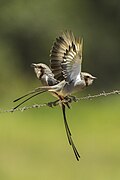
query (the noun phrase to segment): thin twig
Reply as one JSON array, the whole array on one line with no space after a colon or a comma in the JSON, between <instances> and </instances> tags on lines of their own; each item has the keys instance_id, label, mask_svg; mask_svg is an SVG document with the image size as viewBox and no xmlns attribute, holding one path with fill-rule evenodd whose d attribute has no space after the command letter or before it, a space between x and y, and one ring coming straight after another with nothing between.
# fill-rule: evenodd
<instances>
[{"instance_id":1,"label":"thin twig","mask_svg":"<svg viewBox=\"0 0 120 180\"><path fill-rule=\"evenodd\" d=\"M110 92L106 92L104 91L98 94L92 95L89 94L88 96L80 97L81 98L76 98L76 102L80 101L81 100L93 100L91 99L97 98L102 96L117 95L115 94L120 95L120 90L114 90ZM35 108L39 108L47 106L50 107L50 105L51 101L50 103L38 104L34 104L31 106L25 106L21 108L16 108L18 109L13 110L13 108L8 110L5 110L0 108L0 113L12 112L19 111L23 112L23 111ZM57 105L60 103L55 104Z\"/></svg>"},{"instance_id":2,"label":"thin twig","mask_svg":"<svg viewBox=\"0 0 120 180\"><path fill-rule=\"evenodd\" d=\"M110 92L106 92L104 91L98 94L94 95L89 95L85 97L77 98L79 100L77 101L82 100L89 100L87 99L93 100L91 99L103 96L115 95L116 94L120 95L120 90L114 90Z\"/></svg>"}]
</instances>

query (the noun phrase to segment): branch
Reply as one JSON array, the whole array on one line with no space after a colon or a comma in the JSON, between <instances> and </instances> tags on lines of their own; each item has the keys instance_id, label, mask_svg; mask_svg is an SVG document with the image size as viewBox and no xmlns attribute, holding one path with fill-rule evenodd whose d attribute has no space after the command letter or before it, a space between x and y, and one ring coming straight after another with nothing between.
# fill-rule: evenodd
<instances>
[{"instance_id":1,"label":"branch","mask_svg":"<svg viewBox=\"0 0 120 180\"><path fill-rule=\"evenodd\" d=\"M106 92L104 91L98 94L92 95L88 94L90 95L78 98L75 98L76 102L80 101L81 100L91 100L95 98L97 98L102 96L106 97L105 96L113 95L117 95L115 94L120 95L120 90L114 90L110 92ZM24 112L22 111L29 110L34 108L38 108L45 107L46 106L51 107L50 104L55 102L49 102L51 103L38 104L34 104L31 106L27 106L20 108L16 108L18 109L13 110L13 108L8 110L5 110L0 108L0 113L12 112L19 111ZM55 104L57 105L60 103Z\"/></svg>"}]
</instances>

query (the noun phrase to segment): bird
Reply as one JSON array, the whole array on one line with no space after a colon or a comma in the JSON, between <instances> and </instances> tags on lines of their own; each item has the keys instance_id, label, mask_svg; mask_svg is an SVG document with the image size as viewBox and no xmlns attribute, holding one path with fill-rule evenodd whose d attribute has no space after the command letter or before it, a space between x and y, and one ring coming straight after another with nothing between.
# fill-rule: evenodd
<instances>
[{"instance_id":1,"label":"bird","mask_svg":"<svg viewBox=\"0 0 120 180\"><path fill-rule=\"evenodd\" d=\"M54 85L58 83L58 80L54 78L54 75L51 70L46 64L41 63L35 64L37 63L33 63L32 62L31 67L33 67L37 78L41 81L42 85L45 85L50 86Z\"/></svg>"},{"instance_id":2,"label":"bird","mask_svg":"<svg viewBox=\"0 0 120 180\"><path fill-rule=\"evenodd\" d=\"M74 99L72 95L73 94L84 89L86 87L92 84L96 77L87 72L82 72L81 70L82 62L83 40L84 39L79 37L77 38L75 37L72 31L70 31L66 30L66 31L62 33L59 37L57 37L55 42L54 43L50 52L50 67L45 64L41 63L32 63L32 65L31 65L34 69L37 78L41 81L42 84L43 85L14 100L14 102L26 97L26 96L31 95L31 96L23 101L15 107L14 106L14 110L27 101L35 96L45 92L49 92L58 99L55 102L56 104L58 101L62 110L64 120L65 128L69 144L71 145L76 158L79 162L80 156L80 155L73 141L71 132L69 127L68 124L66 116L66 107L70 109L70 102Z\"/></svg>"}]
</instances>

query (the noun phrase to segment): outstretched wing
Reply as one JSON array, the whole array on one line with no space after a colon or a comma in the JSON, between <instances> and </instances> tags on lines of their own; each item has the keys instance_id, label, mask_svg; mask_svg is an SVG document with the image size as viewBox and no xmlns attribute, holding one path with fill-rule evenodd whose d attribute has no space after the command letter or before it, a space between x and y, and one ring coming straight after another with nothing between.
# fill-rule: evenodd
<instances>
[{"instance_id":1,"label":"outstretched wing","mask_svg":"<svg viewBox=\"0 0 120 180\"><path fill-rule=\"evenodd\" d=\"M50 63L51 69L56 79L60 81L64 80L64 79L69 82L74 81L79 77L80 78L81 69L82 57L82 52L83 40L79 38L75 38L72 32L66 31L58 38L56 38L56 42L53 45L50 56L51 58Z\"/></svg>"}]
</instances>

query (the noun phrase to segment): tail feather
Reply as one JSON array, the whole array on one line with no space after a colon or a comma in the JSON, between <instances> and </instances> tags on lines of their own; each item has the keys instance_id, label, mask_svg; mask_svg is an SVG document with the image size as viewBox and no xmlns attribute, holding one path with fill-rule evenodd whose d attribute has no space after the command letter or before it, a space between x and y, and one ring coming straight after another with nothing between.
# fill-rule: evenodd
<instances>
[{"instance_id":1,"label":"tail feather","mask_svg":"<svg viewBox=\"0 0 120 180\"><path fill-rule=\"evenodd\" d=\"M36 88L32 91L31 91L24 95L14 100L13 102L16 102L20 100L29 95L39 92L41 92L41 89L43 92L43 87L39 87L37 88Z\"/></svg>"},{"instance_id":2,"label":"tail feather","mask_svg":"<svg viewBox=\"0 0 120 180\"><path fill-rule=\"evenodd\" d=\"M14 99L14 103L15 102L21 99L24 97L29 96L27 95L33 94L33 95L23 101L13 108L13 111L26 102L32 98L38 95L47 91L48 90L42 90L44 91L36 92L36 94L30 93L23 96L17 99L16 100L16 101ZM35 92L34 91L34 93L35 93Z\"/></svg>"},{"instance_id":3,"label":"tail feather","mask_svg":"<svg viewBox=\"0 0 120 180\"><path fill-rule=\"evenodd\" d=\"M58 86L59 85L49 86L43 86L39 87L32 91L31 91L24 95L14 100L13 102L16 102L30 95L33 95L31 96L20 103L15 107L12 109L14 110L27 101L32 98L40 94L48 91L51 92L55 92L57 90L61 89L63 82L58 84L60 85Z\"/></svg>"},{"instance_id":4,"label":"tail feather","mask_svg":"<svg viewBox=\"0 0 120 180\"><path fill-rule=\"evenodd\" d=\"M69 143L72 147L74 153L77 160L79 161L80 157L80 155L76 148L74 144L70 130L67 122L65 111L65 106L66 105L62 104L62 109L64 120L65 127L67 136Z\"/></svg>"}]
</instances>

